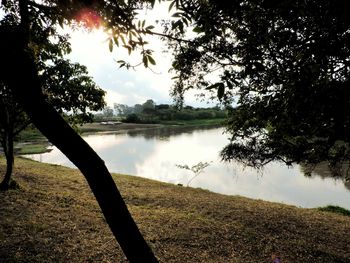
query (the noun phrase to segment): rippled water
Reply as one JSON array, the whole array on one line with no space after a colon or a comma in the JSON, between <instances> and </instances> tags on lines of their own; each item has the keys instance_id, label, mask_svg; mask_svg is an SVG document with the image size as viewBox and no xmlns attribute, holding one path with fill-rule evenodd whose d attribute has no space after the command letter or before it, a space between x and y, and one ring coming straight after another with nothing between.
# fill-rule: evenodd
<instances>
[{"instance_id":1,"label":"rippled water","mask_svg":"<svg viewBox=\"0 0 350 263\"><path fill-rule=\"evenodd\" d=\"M316 207L330 204L337 205L350 209L350 185L339 179L335 180L327 175L326 168L319 168L309 177L305 177L300 166L296 165L291 168L279 163L271 163L261 172L248 168L244 169L239 163L221 163L219 156L219 152L228 141L221 128L199 130L169 128L140 131L135 131L123 134L97 134L84 136L85 140L93 147L102 158L111 172L130 174L176 184L182 184L186 186L193 176L191 171L180 169L175 165L186 165L191 166L201 162L210 162L210 166L205 169L202 173L191 181L190 186L203 188L219 193L231 195L240 195L258 199L280 202L305 207ZM74 167L61 152L54 147L52 151L44 154L27 156L39 161Z\"/></svg>"}]
</instances>

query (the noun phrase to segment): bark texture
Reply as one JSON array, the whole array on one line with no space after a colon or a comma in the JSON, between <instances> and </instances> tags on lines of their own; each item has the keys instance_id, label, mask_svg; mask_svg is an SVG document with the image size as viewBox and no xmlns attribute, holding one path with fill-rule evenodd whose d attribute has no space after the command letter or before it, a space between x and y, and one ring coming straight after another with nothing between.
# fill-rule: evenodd
<instances>
[{"instance_id":1,"label":"bark texture","mask_svg":"<svg viewBox=\"0 0 350 263\"><path fill-rule=\"evenodd\" d=\"M1 110L1 116L3 128L2 134L3 138L1 138L1 143L4 153L6 160L6 172L2 181L0 184L0 190L8 190L10 187L11 177L14 164L14 142L13 144L14 137L14 133L13 135L14 130L13 123L11 123L11 122L8 110L4 107L2 107Z\"/></svg>"}]
</instances>

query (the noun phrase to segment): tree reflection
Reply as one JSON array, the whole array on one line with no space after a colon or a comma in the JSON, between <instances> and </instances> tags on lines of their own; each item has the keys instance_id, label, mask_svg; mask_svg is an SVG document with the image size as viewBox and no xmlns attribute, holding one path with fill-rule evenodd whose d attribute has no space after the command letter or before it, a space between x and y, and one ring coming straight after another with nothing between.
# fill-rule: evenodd
<instances>
[{"instance_id":1,"label":"tree reflection","mask_svg":"<svg viewBox=\"0 0 350 263\"><path fill-rule=\"evenodd\" d=\"M300 166L301 172L307 177L320 177L324 179L328 178L332 178L337 181L341 180L344 184L344 185L350 192L350 164L349 162L345 163L342 164L342 167L337 167L337 173L335 174L333 170L329 165L327 162L323 162L316 165L312 165L302 164Z\"/></svg>"},{"instance_id":2,"label":"tree reflection","mask_svg":"<svg viewBox=\"0 0 350 263\"><path fill-rule=\"evenodd\" d=\"M136 129L127 131L127 135L133 138L140 137L147 139L145 140L157 139L155 140L169 141L170 138L181 134L186 134L191 135L194 131L203 130L208 130L215 129L219 128L216 126L212 126L208 127L204 126L193 126L189 127L175 126L166 126L168 127L163 127L146 129L138 130Z\"/></svg>"}]
</instances>

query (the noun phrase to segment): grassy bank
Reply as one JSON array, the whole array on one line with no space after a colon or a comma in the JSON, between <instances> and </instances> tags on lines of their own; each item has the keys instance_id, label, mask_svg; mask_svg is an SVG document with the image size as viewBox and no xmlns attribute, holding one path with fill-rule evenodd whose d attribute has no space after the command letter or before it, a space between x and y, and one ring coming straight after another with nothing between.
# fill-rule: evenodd
<instances>
[{"instance_id":1,"label":"grassy bank","mask_svg":"<svg viewBox=\"0 0 350 263\"><path fill-rule=\"evenodd\" d=\"M350 262L350 217L312 209L302 209L290 206L238 197L231 197L212 193L207 191L171 185L131 176L113 175L131 212L148 242L161 262L235 262L239 263L254 262L271 262L271 254L278 253L284 263L306 262L311 263ZM23 159L16 159L15 178L22 187L18 190L12 190L6 193L0 192L0 262L125 262L121 250L115 242L91 193L84 179L78 171L55 165L43 164ZM4 172L4 161L0 158L0 173Z\"/></svg>"},{"instance_id":2,"label":"grassy bank","mask_svg":"<svg viewBox=\"0 0 350 263\"><path fill-rule=\"evenodd\" d=\"M46 139L41 133L39 130L34 127L30 126L31 127L28 127L22 131L20 133L17 137L17 141L23 142L40 141L45 141Z\"/></svg>"},{"instance_id":3,"label":"grassy bank","mask_svg":"<svg viewBox=\"0 0 350 263\"><path fill-rule=\"evenodd\" d=\"M218 126L222 125L225 119L215 118L217 119L188 120L188 121L177 120L171 121L163 121L159 123L155 124L124 123L101 124L97 122L91 123L87 123L79 127L79 132L82 133L107 132L125 132L137 130L153 129L172 126L191 127ZM35 142L38 146L39 144L43 145L47 142L46 138L35 128L29 128L21 132L17 140L19 142ZM26 151L31 150L26 146L29 144L23 144L23 147L27 147Z\"/></svg>"},{"instance_id":4,"label":"grassy bank","mask_svg":"<svg viewBox=\"0 0 350 263\"><path fill-rule=\"evenodd\" d=\"M133 123L129 123L107 124L109 125L98 123L91 123L85 124L79 128L82 133L105 132L124 132L137 130L152 129L172 126L191 127L215 126L221 126L225 119L204 119L202 120L194 120L184 121L180 120L170 121L163 121L159 123L155 124L145 124Z\"/></svg>"},{"instance_id":5,"label":"grassy bank","mask_svg":"<svg viewBox=\"0 0 350 263\"><path fill-rule=\"evenodd\" d=\"M106 125L99 123L87 123L78 128L81 133L85 133L106 132L126 132L130 130L138 130L155 128L162 127L162 125L160 124L146 124L126 123L110 124Z\"/></svg>"},{"instance_id":6,"label":"grassy bank","mask_svg":"<svg viewBox=\"0 0 350 263\"><path fill-rule=\"evenodd\" d=\"M207 119L189 120L186 121L182 120L166 121L162 121L161 124L166 125L172 125L191 126L208 126L212 125L214 126L218 125L222 125L226 119L223 119L218 118L214 119Z\"/></svg>"},{"instance_id":7,"label":"grassy bank","mask_svg":"<svg viewBox=\"0 0 350 263\"><path fill-rule=\"evenodd\" d=\"M110 132L123 133L130 132L134 132L151 129L155 129L173 127L180 127L184 128L189 127L204 127L219 126L223 123L224 119L207 119L203 120L177 121L165 121L161 123L157 124L149 124L127 123L104 124L98 123L89 123L85 124L79 128L79 132L83 133ZM37 129L33 128L28 128L20 133L20 134L16 141L15 148L15 154L19 155L32 154L44 153L50 151L48 148L49 144L47 140Z\"/></svg>"},{"instance_id":8,"label":"grassy bank","mask_svg":"<svg viewBox=\"0 0 350 263\"><path fill-rule=\"evenodd\" d=\"M47 148L51 145L46 141L33 141L35 142L21 143L16 143L15 148L15 154L17 155L36 154L43 153L51 151L52 150Z\"/></svg>"}]
</instances>

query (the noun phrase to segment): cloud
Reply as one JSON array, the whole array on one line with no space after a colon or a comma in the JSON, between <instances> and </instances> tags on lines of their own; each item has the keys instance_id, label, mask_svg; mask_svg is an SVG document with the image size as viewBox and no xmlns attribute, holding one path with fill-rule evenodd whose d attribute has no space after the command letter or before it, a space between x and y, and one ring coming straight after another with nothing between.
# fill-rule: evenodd
<instances>
[{"instance_id":1,"label":"cloud","mask_svg":"<svg viewBox=\"0 0 350 263\"><path fill-rule=\"evenodd\" d=\"M142 59L138 51L134 52L129 56L126 49L114 46L112 53L110 52L106 40L108 35L101 29L96 29L89 32L82 30L67 30L71 36L72 52L68 57L73 61L80 63L87 66L89 73L97 84L103 89L107 91L106 101L111 107L114 103L122 103L130 105L143 102L151 98L157 103L171 103L172 99L169 94L173 82L172 75L168 72L171 66L171 54L165 52L167 49L164 43L157 37L151 36L146 39L149 43L148 48L154 50L153 56L156 61L156 65L152 66L152 70L144 68L141 64L136 70L131 69L119 68L118 60L125 60L135 64L139 63ZM167 6L158 6L156 10L147 10L145 15L146 25L150 24L154 24L156 19L164 19L168 17ZM187 104L196 105L206 105L195 100L194 92L190 92L186 97ZM156 25L155 30L161 31L160 25Z\"/></svg>"},{"instance_id":2,"label":"cloud","mask_svg":"<svg viewBox=\"0 0 350 263\"><path fill-rule=\"evenodd\" d=\"M125 54L125 50L115 48L112 54L108 49L108 45L105 41L106 37L102 30L96 30L92 32L74 31L71 34L72 53L68 56L72 61L80 63L87 66L89 73L97 84L103 89L107 91L107 103L111 106L113 102L122 103L126 103L132 105L137 103L141 103L150 98L156 101L169 103L171 99L169 95L169 89L171 85L171 75L167 73L169 62L163 60L168 58L156 58L158 66L154 67L153 72L141 66L136 70L120 68L116 61L122 59L127 59L134 60L142 58L134 56L129 57ZM166 66L167 70L163 70Z\"/></svg>"}]
</instances>

